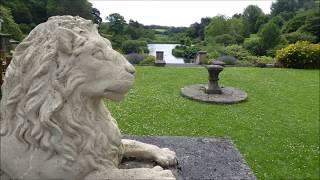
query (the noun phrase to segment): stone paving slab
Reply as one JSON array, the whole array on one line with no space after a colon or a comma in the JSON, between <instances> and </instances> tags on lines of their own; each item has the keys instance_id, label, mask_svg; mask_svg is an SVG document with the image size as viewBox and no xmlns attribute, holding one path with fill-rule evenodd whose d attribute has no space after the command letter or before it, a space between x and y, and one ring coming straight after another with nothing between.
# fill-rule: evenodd
<instances>
[{"instance_id":1,"label":"stone paving slab","mask_svg":"<svg viewBox=\"0 0 320 180\"><path fill-rule=\"evenodd\" d=\"M226 138L205 138L183 137L161 136L162 137L150 136L124 136L123 138L131 139L156 145L160 147L167 147L176 152L179 164L178 164L177 168L170 168L176 175L177 179L196 180L206 179L223 180L238 180L242 179L249 180L255 180L256 178L235 146L232 141Z\"/></svg>"}]
</instances>

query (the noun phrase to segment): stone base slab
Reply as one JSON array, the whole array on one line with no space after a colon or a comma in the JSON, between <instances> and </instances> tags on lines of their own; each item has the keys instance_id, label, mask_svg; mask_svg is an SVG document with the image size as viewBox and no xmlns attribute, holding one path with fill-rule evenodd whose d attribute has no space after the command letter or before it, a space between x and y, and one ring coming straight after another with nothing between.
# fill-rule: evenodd
<instances>
[{"instance_id":1,"label":"stone base slab","mask_svg":"<svg viewBox=\"0 0 320 180\"><path fill-rule=\"evenodd\" d=\"M181 94L185 97L190 99L209 103L226 104L232 104L241 102L246 100L247 98L247 93L238 89L231 87L223 87L221 88L222 92L222 94L209 94L205 93L205 89L207 88L207 85L203 84L195 84L193 85L187 86L181 89Z\"/></svg>"},{"instance_id":2,"label":"stone base slab","mask_svg":"<svg viewBox=\"0 0 320 180\"><path fill-rule=\"evenodd\" d=\"M124 136L123 138L136 140L147 143L156 145L162 148L166 147L176 152L179 166L168 168L173 171L178 180L182 179L191 180L214 179L218 180L222 179L229 180L238 180L242 179L251 180L255 180L256 178L235 146L229 139L223 138L204 138L182 137L168 137L164 136L160 137L146 136ZM139 162L138 160L126 159L119 168L150 167L157 165L153 162Z\"/></svg>"}]
</instances>

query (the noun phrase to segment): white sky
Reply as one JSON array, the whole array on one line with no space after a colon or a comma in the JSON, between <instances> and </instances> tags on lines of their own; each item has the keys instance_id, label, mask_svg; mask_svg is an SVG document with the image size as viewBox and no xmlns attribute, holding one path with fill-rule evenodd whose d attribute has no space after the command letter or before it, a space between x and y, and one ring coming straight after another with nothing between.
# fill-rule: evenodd
<instances>
[{"instance_id":1,"label":"white sky","mask_svg":"<svg viewBox=\"0 0 320 180\"><path fill-rule=\"evenodd\" d=\"M249 5L258 5L266 14L270 13L270 9L272 0L223 0L200 1L192 0L165 0L159 1L145 0L136 1L138 0L89 0L95 8L99 9L101 18L105 21L105 17L112 13L118 13L122 15L128 23L130 18L143 24L148 25L179 26L184 26L188 27L191 23L200 22L201 17L212 17L218 15L225 15L230 17L236 13L242 13L245 8Z\"/></svg>"}]
</instances>

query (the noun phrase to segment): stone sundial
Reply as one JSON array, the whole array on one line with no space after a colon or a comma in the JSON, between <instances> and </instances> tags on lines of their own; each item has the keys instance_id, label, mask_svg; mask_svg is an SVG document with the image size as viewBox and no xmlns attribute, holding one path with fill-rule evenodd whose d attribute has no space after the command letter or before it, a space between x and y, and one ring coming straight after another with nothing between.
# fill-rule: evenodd
<instances>
[{"instance_id":1,"label":"stone sundial","mask_svg":"<svg viewBox=\"0 0 320 180\"><path fill-rule=\"evenodd\" d=\"M220 87L218 83L219 79L219 74L223 71L224 67L221 65L212 64L214 65L209 65L205 66L209 73L208 84L196 84L187 86L181 89L181 92L184 97L195 100L204 102L222 104L232 104L244 101L247 99L247 93L236 88L232 87Z\"/></svg>"}]
</instances>

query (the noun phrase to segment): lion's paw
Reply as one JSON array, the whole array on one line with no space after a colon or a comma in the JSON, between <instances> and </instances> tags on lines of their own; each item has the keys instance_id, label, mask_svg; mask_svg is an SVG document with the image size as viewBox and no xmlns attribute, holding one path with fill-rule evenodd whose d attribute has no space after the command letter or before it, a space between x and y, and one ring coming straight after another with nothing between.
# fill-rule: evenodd
<instances>
[{"instance_id":1,"label":"lion's paw","mask_svg":"<svg viewBox=\"0 0 320 180\"><path fill-rule=\"evenodd\" d=\"M173 166L177 164L176 153L167 148L162 148L155 152L155 161L160 165L164 167Z\"/></svg>"},{"instance_id":2,"label":"lion's paw","mask_svg":"<svg viewBox=\"0 0 320 180\"><path fill-rule=\"evenodd\" d=\"M156 166L150 170L150 175L151 179L155 178L154 179L172 180L176 180L175 176L173 174L170 170L165 170L161 167L160 166Z\"/></svg>"}]
</instances>

